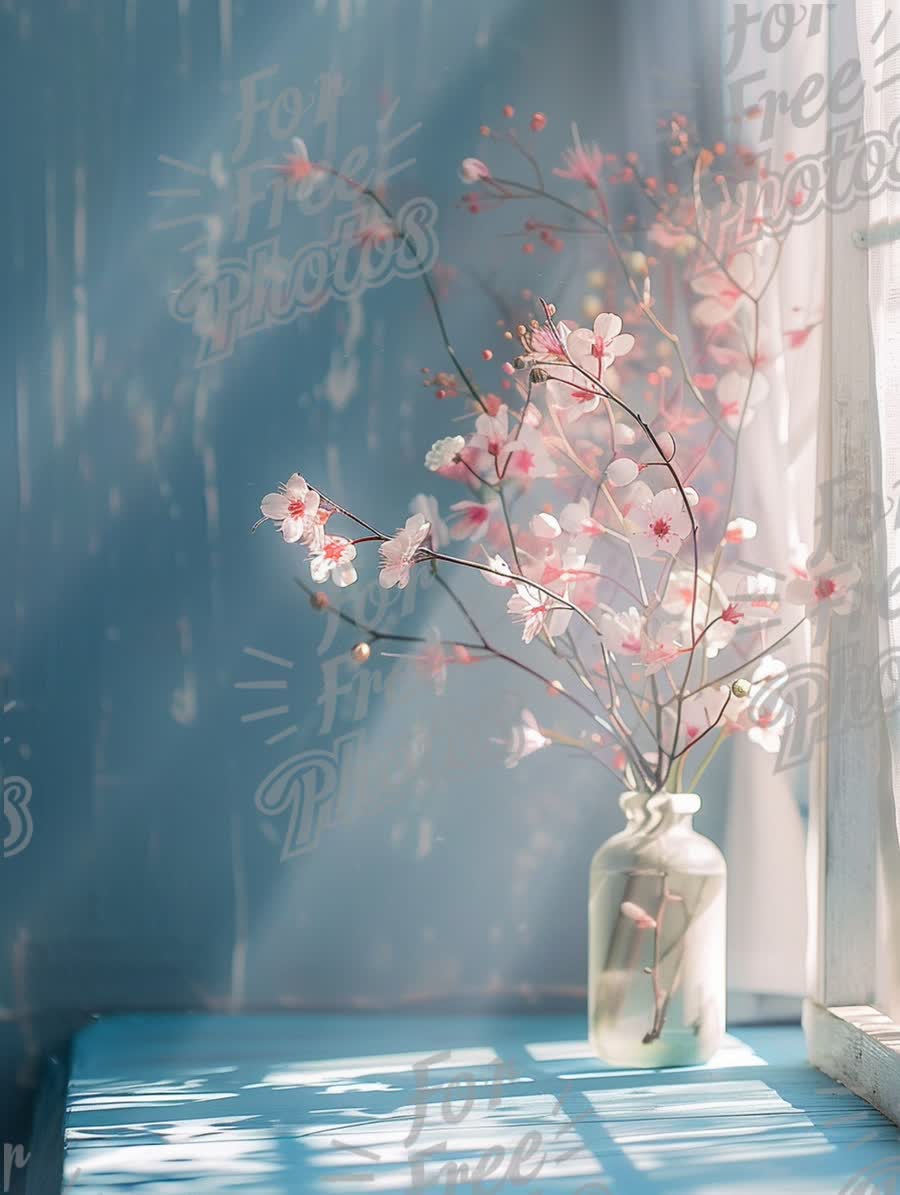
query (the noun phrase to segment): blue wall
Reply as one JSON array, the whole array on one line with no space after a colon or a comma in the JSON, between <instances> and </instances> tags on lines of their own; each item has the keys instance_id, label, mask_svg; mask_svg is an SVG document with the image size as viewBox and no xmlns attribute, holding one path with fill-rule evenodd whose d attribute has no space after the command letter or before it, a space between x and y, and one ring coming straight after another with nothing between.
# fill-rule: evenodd
<instances>
[{"instance_id":1,"label":"blue wall","mask_svg":"<svg viewBox=\"0 0 900 1195\"><path fill-rule=\"evenodd\" d=\"M300 89L310 151L343 155L420 126L387 154L389 162L413 161L390 182L395 202L424 195L436 203L448 318L461 354L474 361L523 287L577 304L592 262L584 245L526 260L500 232L513 226L509 215L472 217L458 208L457 161L479 150L477 127L508 103L549 116L541 147L548 161L568 142L571 119L612 151L653 146L656 115L677 106L715 124L719 110L718 31L711 2L680 6L692 19L660 20L661 3L378 0L105 0L6 0L1 17L6 148L0 206L5 294L0 415L2 771L30 784L33 832L26 846L11 824L0 868L0 1142L22 1141L39 1060L93 1009L173 1007L233 1008L517 1000L527 984L543 999L563 998L584 983L585 885L589 855L619 822L610 783L582 761L542 756L509 773L496 743L524 703L541 709L542 695L490 665L451 675L446 696L434 701L408 661L384 660L360 671L345 656L355 638L313 614L291 580L301 563L267 527L251 535L260 496L297 468L389 528L405 519L410 498L424 488L449 503L459 494L421 469L422 454L452 413L421 387L420 367L446 365L419 280L405 280L236 339L232 350L198 366L199 336L170 309L203 248L182 249L222 219L221 257L239 260L274 234L285 253L328 233L331 219L286 210L270 229L266 203L254 205L245 237L234 225L240 178L268 179L250 165L275 161L283 150L262 113L244 148L240 111L254 73L258 96ZM352 749L363 753L362 781L325 806L319 835L289 840L290 809L267 815L258 805L290 799L290 786L266 778L301 753L320 750L319 781L338 756L346 779ZM459 632L446 600L424 585L384 615L412 634L432 624ZM332 680L350 688L332 718L321 696ZM329 105L326 83L340 74L344 92ZM501 602L487 625L505 634ZM287 124L293 91L277 111Z\"/></svg>"}]
</instances>

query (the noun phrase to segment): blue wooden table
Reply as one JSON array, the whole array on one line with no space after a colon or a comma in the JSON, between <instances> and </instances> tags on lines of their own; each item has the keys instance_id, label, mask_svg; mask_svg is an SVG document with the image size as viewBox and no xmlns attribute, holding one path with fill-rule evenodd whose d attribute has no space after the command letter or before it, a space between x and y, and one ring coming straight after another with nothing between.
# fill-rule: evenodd
<instances>
[{"instance_id":1,"label":"blue wooden table","mask_svg":"<svg viewBox=\"0 0 900 1195\"><path fill-rule=\"evenodd\" d=\"M213 1016L189 1014L103 1017L76 1037L65 1096L63 1190L68 1194L216 1195L247 1191L257 1195L353 1195L364 1192L449 1191L640 1195L656 1192L839 1195L872 1195L895 1190L900 1169L900 1132L870 1107L806 1064L799 1026L734 1029L719 1055L706 1067L649 1072L607 1069L588 1053L582 1017L551 1015L494 1016L322 1015Z\"/></svg>"}]
</instances>

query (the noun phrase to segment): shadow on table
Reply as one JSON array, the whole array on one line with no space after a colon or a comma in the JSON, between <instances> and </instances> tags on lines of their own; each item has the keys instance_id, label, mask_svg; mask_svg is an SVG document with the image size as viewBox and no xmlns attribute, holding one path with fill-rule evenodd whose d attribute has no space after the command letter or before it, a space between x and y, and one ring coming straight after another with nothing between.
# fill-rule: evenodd
<instances>
[{"instance_id":1,"label":"shadow on table","mask_svg":"<svg viewBox=\"0 0 900 1195\"><path fill-rule=\"evenodd\" d=\"M896 1191L900 1167L900 1133L880 1114L804 1062L798 1029L736 1031L707 1067L649 1071L608 1070L577 1037L547 1041L532 1035L547 1026L538 1018L504 1018L496 1025L481 1018L367 1018L364 1040L380 1052L360 1054L346 1048L358 1034L352 1019L312 1017L301 1040L295 1028L280 1034L276 1018L239 1018L229 1040L227 1018L196 1018L172 1018L171 1034L125 1055L114 1037L82 1044L70 1087L66 1160L67 1191L201 1194L237 1191L281 1195L315 1192L349 1195L364 1192L449 1191L640 1195L652 1192L807 1192L817 1195L883 1195Z\"/></svg>"}]
</instances>

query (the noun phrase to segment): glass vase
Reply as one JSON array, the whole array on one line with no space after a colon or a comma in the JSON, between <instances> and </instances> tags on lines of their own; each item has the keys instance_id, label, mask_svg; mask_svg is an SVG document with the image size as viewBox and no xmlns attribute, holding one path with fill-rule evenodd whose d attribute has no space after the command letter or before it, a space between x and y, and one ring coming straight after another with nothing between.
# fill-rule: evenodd
<instances>
[{"instance_id":1,"label":"glass vase","mask_svg":"<svg viewBox=\"0 0 900 1195\"><path fill-rule=\"evenodd\" d=\"M620 801L628 825L596 851L591 867L589 905L589 1035L593 1050L607 1063L630 1068L701 1064L717 1050L725 1030L726 864L720 851L711 841L694 830L692 818L701 805L697 795L625 793Z\"/></svg>"}]
</instances>

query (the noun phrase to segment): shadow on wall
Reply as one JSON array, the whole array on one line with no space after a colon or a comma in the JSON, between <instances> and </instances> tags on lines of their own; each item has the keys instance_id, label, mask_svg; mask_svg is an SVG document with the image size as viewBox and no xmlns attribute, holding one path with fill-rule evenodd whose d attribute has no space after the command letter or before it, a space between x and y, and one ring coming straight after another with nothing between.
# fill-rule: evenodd
<instances>
[{"instance_id":1,"label":"shadow on wall","mask_svg":"<svg viewBox=\"0 0 900 1195\"><path fill-rule=\"evenodd\" d=\"M335 156L405 133L396 161L411 160L392 182L399 200L426 195L437 205L448 302L457 348L474 358L498 316L494 284L502 261L513 303L524 285L580 298L584 260L520 261L492 227L457 210L456 162L476 149L478 124L505 103L547 112L547 158L567 144L571 119L615 150L653 145L656 114L676 106L712 123L719 119L718 21L713 3L696 3L694 21L663 22L660 3L572 6L563 21L538 2L452 5L275 2L261 12L203 5L80 6L20 2L3 14L9 85L22 100L1 206L13 264L6 305L8 401L0 411L5 559L1 653L6 682L2 771L31 785L32 839L0 867L4 969L0 985L0 1143L26 1140L30 1096L39 1062L89 1009L381 1004L542 988L565 995L584 985L584 893L589 855L619 820L607 783L574 760L506 772L497 743L531 695L501 674L452 677L445 699L433 703L409 662L393 661L394 688L347 664L348 634L328 643L291 581L297 565L269 535L249 536L261 495L303 463L380 523L397 525L425 481L422 448L446 427L446 411L421 390L419 368L444 366L440 342L416 280L400 281L278 327L253 330L198 369L204 316L168 310L213 241L234 265L236 288L251 257L263 269L273 209L253 202L245 230L235 227L234 186L256 187L286 143L276 138L299 111L303 135ZM290 785L280 810L265 806L266 778L303 752L359 751L367 763L363 807L294 852ZM414 632L449 613L424 589L410 609L385 613Z\"/></svg>"}]
</instances>

